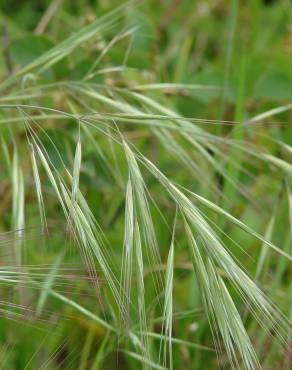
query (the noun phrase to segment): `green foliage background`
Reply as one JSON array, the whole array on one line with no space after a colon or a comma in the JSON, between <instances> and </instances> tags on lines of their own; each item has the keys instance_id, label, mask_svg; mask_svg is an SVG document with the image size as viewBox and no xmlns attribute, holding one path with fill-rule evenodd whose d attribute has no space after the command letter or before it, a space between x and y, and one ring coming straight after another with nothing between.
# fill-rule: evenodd
<instances>
[{"instance_id":1,"label":"green foliage background","mask_svg":"<svg viewBox=\"0 0 292 370\"><path fill-rule=\"evenodd\" d=\"M233 368L289 369L291 365L291 331L286 319L292 317L291 260L292 210L291 182L292 30L290 1L187 0L130 2L116 1L65 1L2 0L0 17L2 42L0 64L0 265L0 369L127 369L148 368L201 369ZM266 303L240 272L244 270L285 316L270 307L265 314ZM262 328L253 317L253 296L256 300ZM238 325L237 310L250 339L250 344ZM223 246L236 265L221 253ZM151 161L162 173L157 172L144 158ZM141 260L139 256L139 230L141 239ZM188 204L178 190L191 200ZM210 228L201 223L201 215ZM252 348L260 361L255 360Z\"/></svg>"}]
</instances>

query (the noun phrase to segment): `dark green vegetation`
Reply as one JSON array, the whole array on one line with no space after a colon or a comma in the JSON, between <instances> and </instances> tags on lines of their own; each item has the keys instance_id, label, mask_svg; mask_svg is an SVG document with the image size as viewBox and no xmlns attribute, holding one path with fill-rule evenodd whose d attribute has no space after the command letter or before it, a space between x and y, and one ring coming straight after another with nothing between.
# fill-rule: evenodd
<instances>
[{"instance_id":1,"label":"dark green vegetation","mask_svg":"<svg viewBox=\"0 0 292 370\"><path fill-rule=\"evenodd\" d=\"M292 353L291 331L292 305L291 269L292 201L292 128L291 124L292 78L291 58L292 50L291 5L289 1L183 0L125 3L121 1L37 1L1 0L0 127L0 365L1 369L214 369L221 368L258 369L289 369Z\"/></svg>"}]
</instances>

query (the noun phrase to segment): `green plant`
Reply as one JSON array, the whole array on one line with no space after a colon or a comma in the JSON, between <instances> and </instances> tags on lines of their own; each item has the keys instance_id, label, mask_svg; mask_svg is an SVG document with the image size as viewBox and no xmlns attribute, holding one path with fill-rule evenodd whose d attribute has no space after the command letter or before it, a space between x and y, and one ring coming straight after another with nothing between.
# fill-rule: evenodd
<instances>
[{"instance_id":1,"label":"green plant","mask_svg":"<svg viewBox=\"0 0 292 370\"><path fill-rule=\"evenodd\" d=\"M289 278L292 226L291 174L289 128L279 129L274 136L269 121L280 115L288 115L292 105L287 101L253 115L247 112L248 68L252 69L252 57L242 50L234 90L230 86L234 41L230 40L224 64L224 83L202 82L186 83L182 76L191 52L191 41L186 41L170 69L174 70L172 82L161 82L157 70L154 76L144 71L150 69L151 47L147 38L154 31L150 20L143 17L138 5L130 2L113 9L52 47L46 41L40 42L42 53L36 57L25 42L26 59L0 83L1 137L1 183L4 187L2 227L10 231L2 234L3 260L0 275L4 298L1 302L3 350L2 354L4 366L18 368L135 368L185 368L195 369L224 367L254 369L280 362L280 368L289 367L290 323ZM13 319L22 322L21 337L35 333L34 343L22 344L22 355L16 350L10 352L6 331L15 331ZM184 105L187 100L205 102L209 108L214 100L219 105L219 118L192 118L192 109ZM239 3L231 1L231 40L235 37ZM224 117L227 104L235 108L231 119ZM12 55L18 60L21 47L11 45ZM182 30L182 36L189 29L194 18L190 16ZM165 62L173 52L171 40L164 55ZM42 330L49 332L54 327L54 334L43 335ZM192 8L192 4L186 1L183 6ZM262 122L269 126L262 132ZM43 38L34 36L32 43Z\"/></svg>"}]
</instances>

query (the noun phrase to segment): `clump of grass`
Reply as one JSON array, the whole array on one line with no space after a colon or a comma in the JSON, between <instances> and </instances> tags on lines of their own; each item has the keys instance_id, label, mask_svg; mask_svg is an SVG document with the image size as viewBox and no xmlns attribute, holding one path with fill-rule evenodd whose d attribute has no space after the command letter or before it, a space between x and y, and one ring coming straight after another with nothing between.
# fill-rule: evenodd
<instances>
[{"instance_id":1,"label":"clump of grass","mask_svg":"<svg viewBox=\"0 0 292 370\"><path fill-rule=\"evenodd\" d=\"M291 165L284 155L280 158L277 153L248 142L234 131L229 138L220 130L212 133L212 124L224 125L228 122L184 117L173 109L163 95L165 90L205 92L222 89L212 85L173 83L140 83L118 86L118 81L96 82L95 77L100 71L111 76L114 66L104 72L103 59L117 45L140 30L133 27L116 33L132 3L126 3L70 36L1 82L0 108L4 117L1 121L1 142L11 189L11 243L14 248L14 263L0 269L0 284L21 287L21 303L6 302L3 312L23 321L30 303L34 323L39 324L43 318L48 329L51 324L45 315L54 319L54 313L69 313L79 326L87 328L87 336L79 360L79 368L101 369L106 358L121 356L129 368L136 368L137 361L143 369L176 369L180 363L177 347L187 354L185 362L189 364L192 350L207 352L213 358L216 351L219 364L232 368L261 369L261 356L255 343L253 328L260 327L263 342L279 342L283 349L290 343L291 330L289 320L262 289L260 280L269 256L275 256L279 264L273 265L280 286L292 258L290 245L292 228ZM285 247L273 241L273 232L276 226L278 206L266 226L264 236L232 210L238 195L248 204L251 197L241 179L248 183L253 177L252 172L269 171L269 167L281 173L288 196L288 212L289 230ZM111 37L82 79L47 82L44 73L67 57L74 58L74 50L104 34ZM64 277L62 263L67 260L82 261L87 279L73 277L72 286ZM193 318L183 314L190 308L199 311L199 320L209 325L199 343L188 332ZM284 105L259 114L240 125L239 129L245 130L263 120L291 109L291 104ZM42 243L27 242L29 234L26 224L33 226L40 223L43 234ZM49 239L56 233L49 228L52 218L61 226L65 220L65 234L55 243ZM41 251L50 259L49 266L36 273L25 263L30 257L36 269L42 266L38 255ZM232 233L239 228L260 252L259 257L243 239L235 238ZM182 264L192 285L185 284L176 289L182 278L179 272ZM238 99L236 120L242 120L243 98L242 94ZM270 139L272 144L291 153L291 147L279 140ZM245 259L249 254L256 274L250 273ZM228 50L226 72L229 76L231 54ZM29 305L23 299L24 291L30 292ZM188 322L185 326L176 318L181 315ZM218 175L224 183L223 187L215 180ZM198 293L194 307L188 305ZM287 294L285 286L279 290L283 296ZM123 65L118 72L131 70ZM221 104L226 105L226 90ZM176 80L181 73L178 66ZM213 337L215 348L210 348ZM231 26L235 33L234 18ZM53 360L49 357L44 366Z\"/></svg>"}]
</instances>

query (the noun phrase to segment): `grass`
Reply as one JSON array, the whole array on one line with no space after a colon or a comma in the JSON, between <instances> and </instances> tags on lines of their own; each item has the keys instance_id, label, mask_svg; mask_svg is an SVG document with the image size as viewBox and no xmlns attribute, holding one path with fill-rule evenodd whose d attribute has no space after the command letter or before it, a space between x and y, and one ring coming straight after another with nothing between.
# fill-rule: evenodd
<instances>
[{"instance_id":1,"label":"grass","mask_svg":"<svg viewBox=\"0 0 292 370\"><path fill-rule=\"evenodd\" d=\"M0 133L1 137L0 174L0 263L1 300L0 305L0 360L2 369L218 369L289 369L291 365L291 238L292 234L291 165L291 103L292 79L289 60L289 4L285 2L236 1L194 2L186 0L169 2L92 2L79 0L74 4L58 1L35 3L27 0L18 9L10 9L4 1L0 20L4 23L0 89Z\"/></svg>"}]
</instances>

